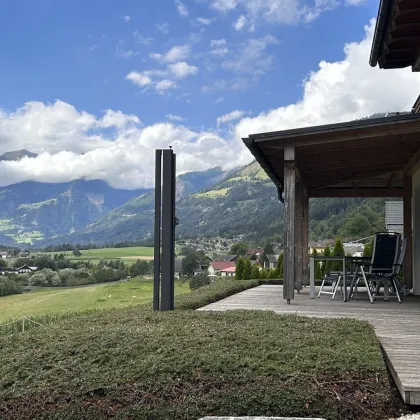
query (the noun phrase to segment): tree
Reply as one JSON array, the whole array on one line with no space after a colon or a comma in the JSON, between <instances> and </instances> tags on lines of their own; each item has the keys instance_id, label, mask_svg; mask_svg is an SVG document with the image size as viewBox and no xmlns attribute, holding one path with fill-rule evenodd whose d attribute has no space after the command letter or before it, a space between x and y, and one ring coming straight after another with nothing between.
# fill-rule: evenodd
<instances>
[{"instance_id":1,"label":"tree","mask_svg":"<svg viewBox=\"0 0 420 420\"><path fill-rule=\"evenodd\" d=\"M4 259L0 258L0 267L7 267L7 263Z\"/></svg>"},{"instance_id":2,"label":"tree","mask_svg":"<svg viewBox=\"0 0 420 420\"><path fill-rule=\"evenodd\" d=\"M281 252L278 258L277 262L276 271L279 278L283 278L284 274L284 254L285 253Z\"/></svg>"},{"instance_id":3,"label":"tree","mask_svg":"<svg viewBox=\"0 0 420 420\"><path fill-rule=\"evenodd\" d=\"M268 275L267 278L270 279L276 279L278 278L277 273L275 269L271 269L268 271Z\"/></svg>"},{"instance_id":4,"label":"tree","mask_svg":"<svg viewBox=\"0 0 420 420\"><path fill-rule=\"evenodd\" d=\"M264 254L266 255L270 254L274 254L274 250L272 244L269 242L267 242L264 247Z\"/></svg>"},{"instance_id":5,"label":"tree","mask_svg":"<svg viewBox=\"0 0 420 420\"><path fill-rule=\"evenodd\" d=\"M191 276L193 275L195 270L199 267L199 259L196 253L191 253L189 254L183 258L182 263L182 271L184 275Z\"/></svg>"},{"instance_id":6,"label":"tree","mask_svg":"<svg viewBox=\"0 0 420 420\"><path fill-rule=\"evenodd\" d=\"M250 260L245 258L244 267L242 278L244 280L250 280L251 278L252 271L251 266Z\"/></svg>"},{"instance_id":7,"label":"tree","mask_svg":"<svg viewBox=\"0 0 420 420\"><path fill-rule=\"evenodd\" d=\"M40 270L47 268L52 270L56 272L57 268L56 262L47 255L41 255L33 260L33 265L37 267Z\"/></svg>"},{"instance_id":8,"label":"tree","mask_svg":"<svg viewBox=\"0 0 420 420\"><path fill-rule=\"evenodd\" d=\"M131 266L129 271L131 276L135 277L149 274L149 265L147 261L138 260ZM119 267L114 267L117 268L121 268Z\"/></svg>"},{"instance_id":9,"label":"tree","mask_svg":"<svg viewBox=\"0 0 420 420\"><path fill-rule=\"evenodd\" d=\"M254 264L252 267L251 272L251 278L254 279L259 279L260 277L260 266L258 264Z\"/></svg>"},{"instance_id":10,"label":"tree","mask_svg":"<svg viewBox=\"0 0 420 420\"><path fill-rule=\"evenodd\" d=\"M82 255L82 254L79 249L77 249L77 248L73 250L73 255L77 257L83 256Z\"/></svg>"},{"instance_id":11,"label":"tree","mask_svg":"<svg viewBox=\"0 0 420 420\"><path fill-rule=\"evenodd\" d=\"M245 255L248 250L248 243L241 241L242 242L238 242L232 245L229 251L229 254L234 255L241 255L241 256Z\"/></svg>"},{"instance_id":12,"label":"tree","mask_svg":"<svg viewBox=\"0 0 420 420\"><path fill-rule=\"evenodd\" d=\"M320 261L316 261L314 262L315 274L315 279L319 279L323 277ZM310 255L314 257L318 256L318 253L316 249L314 247L312 254Z\"/></svg>"},{"instance_id":13,"label":"tree","mask_svg":"<svg viewBox=\"0 0 420 420\"><path fill-rule=\"evenodd\" d=\"M373 252L373 243L374 239L372 237L372 240L364 245L363 253L363 257L371 257Z\"/></svg>"},{"instance_id":14,"label":"tree","mask_svg":"<svg viewBox=\"0 0 420 420\"><path fill-rule=\"evenodd\" d=\"M263 268L260 273L260 279L267 279L268 277L268 273L267 269Z\"/></svg>"},{"instance_id":15,"label":"tree","mask_svg":"<svg viewBox=\"0 0 420 420\"><path fill-rule=\"evenodd\" d=\"M322 265L321 270L322 277L327 273L331 271L331 261L323 261ZM327 245L324 250L324 256L328 257L331 256L331 252L330 247L331 246Z\"/></svg>"},{"instance_id":16,"label":"tree","mask_svg":"<svg viewBox=\"0 0 420 420\"><path fill-rule=\"evenodd\" d=\"M235 277L237 280L241 280L243 279L244 263L244 259L241 257L240 256L236 264Z\"/></svg>"},{"instance_id":17,"label":"tree","mask_svg":"<svg viewBox=\"0 0 420 420\"><path fill-rule=\"evenodd\" d=\"M192 277L189 282L189 287L191 290L195 290L202 287L210 284L211 282L210 278L206 273L202 273L200 274Z\"/></svg>"},{"instance_id":18,"label":"tree","mask_svg":"<svg viewBox=\"0 0 420 420\"><path fill-rule=\"evenodd\" d=\"M345 256L344 247L340 239L340 238L337 237L333 251L333 256ZM341 271L343 268L341 261L336 261L338 262L333 262L332 266L334 271Z\"/></svg>"}]
</instances>

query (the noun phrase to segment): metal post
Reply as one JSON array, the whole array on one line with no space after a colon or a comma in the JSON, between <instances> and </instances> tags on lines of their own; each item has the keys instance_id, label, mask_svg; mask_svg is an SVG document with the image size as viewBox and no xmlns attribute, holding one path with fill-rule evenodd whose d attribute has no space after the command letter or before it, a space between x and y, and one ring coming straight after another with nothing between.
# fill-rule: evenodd
<instances>
[{"instance_id":1,"label":"metal post","mask_svg":"<svg viewBox=\"0 0 420 420\"><path fill-rule=\"evenodd\" d=\"M153 310L159 310L160 290L160 266L161 268L160 259L161 235L161 182L162 178L161 169L162 150L156 150L155 165L155 209L154 232L154 278L153 301Z\"/></svg>"},{"instance_id":2,"label":"metal post","mask_svg":"<svg viewBox=\"0 0 420 420\"><path fill-rule=\"evenodd\" d=\"M174 178L174 166L175 160L172 150L163 150L163 170L162 207L162 237L161 292L161 304L160 309L163 311L174 309L174 225L175 219L174 210L175 206L174 202L175 194L174 189L175 183Z\"/></svg>"}]
</instances>

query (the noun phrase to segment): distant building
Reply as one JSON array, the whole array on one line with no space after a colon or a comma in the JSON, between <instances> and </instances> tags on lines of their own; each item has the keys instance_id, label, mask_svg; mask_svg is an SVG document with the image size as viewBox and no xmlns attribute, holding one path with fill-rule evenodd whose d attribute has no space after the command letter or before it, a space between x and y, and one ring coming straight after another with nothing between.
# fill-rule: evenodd
<instances>
[{"instance_id":1,"label":"distant building","mask_svg":"<svg viewBox=\"0 0 420 420\"><path fill-rule=\"evenodd\" d=\"M264 262L264 268L269 269L274 269L277 267L277 263L279 255L275 254L268 254L266 255L267 259Z\"/></svg>"},{"instance_id":2,"label":"distant building","mask_svg":"<svg viewBox=\"0 0 420 420\"><path fill-rule=\"evenodd\" d=\"M221 255L216 258L217 261L232 262L236 262L238 259L238 255Z\"/></svg>"},{"instance_id":3,"label":"distant building","mask_svg":"<svg viewBox=\"0 0 420 420\"><path fill-rule=\"evenodd\" d=\"M403 234L404 229L403 228L403 201L385 201L385 220L386 230L389 232L397 232Z\"/></svg>"},{"instance_id":4,"label":"distant building","mask_svg":"<svg viewBox=\"0 0 420 420\"><path fill-rule=\"evenodd\" d=\"M233 267L229 267L225 269L221 270L220 271L220 276L225 277L233 277L235 276L236 268L234 265Z\"/></svg>"},{"instance_id":5,"label":"distant building","mask_svg":"<svg viewBox=\"0 0 420 420\"><path fill-rule=\"evenodd\" d=\"M22 258L28 258L29 256L29 252L19 252L17 256L17 257Z\"/></svg>"},{"instance_id":6,"label":"distant building","mask_svg":"<svg viewBox=\"0 0 420 420\"><path fill-rule=\"evenodd\" d=\"M0 257L1 259L5 259L9 258L9 254L6 252L0 252Z\"/></svg>"},{"instance_id":7,"label":"distant building","mask_svg":"<svg viewBox=\"0 0 420 420\"><path fill-rule=\"evenodd\" d=\"M221 275L221 271L230 268L236 268L236 265L234 261L213 261L210 266L208 270L210 275L214 276L215 275Z\"/></svg>"},{"instance_id":8,"label":"distant building","mask_svg":"<svg viewBox=\"0 0 420 420\"><path fill-rule=\"evenodd\" d=\"M317 252L318 253L323 253L325 249L327 246L328 244L330 247L334 246L334 242L330 240L326 240L328 241L318 241L320 242L311 241L309 244L309 253L312 254L315 249Z\"/></svg>"},{"instance_id":9,"label":"distant building","mask_svg":"<svg viewBox=\"0 0 420 420\"><path fill-rule=\"evenodd\" d=\"M37 269L37 267L29 266L25 265L17 269L17 272L20 274L35 272Z\"/></svg>"}]
</instances>

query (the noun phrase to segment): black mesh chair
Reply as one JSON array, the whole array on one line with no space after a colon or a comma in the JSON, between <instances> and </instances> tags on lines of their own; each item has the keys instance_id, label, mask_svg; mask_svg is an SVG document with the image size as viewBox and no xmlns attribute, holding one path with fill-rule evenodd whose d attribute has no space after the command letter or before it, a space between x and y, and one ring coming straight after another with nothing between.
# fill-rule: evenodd
<instances>
[{"instance_id":1,"label":"black mesh chair","mask_svg":"<svg viewBox=\"0 0 420 420\"><path fill-rule=\"evenodd\" d=\"M371 263L364 263L359 266L360 276L355 277L355 283L353 280L351 287L349 296L352 297L354 287L357 287L361 280L366 287L370 302L373 303L375 299L382 298L379 295L379 290L381 286L390 281L396 287L394 283L396 270L401 252L401 238L400 234L392 232L381 232L375 234ZM400 302L400 296L397 290L396 296Z\"/></svg>"}]
</instances>

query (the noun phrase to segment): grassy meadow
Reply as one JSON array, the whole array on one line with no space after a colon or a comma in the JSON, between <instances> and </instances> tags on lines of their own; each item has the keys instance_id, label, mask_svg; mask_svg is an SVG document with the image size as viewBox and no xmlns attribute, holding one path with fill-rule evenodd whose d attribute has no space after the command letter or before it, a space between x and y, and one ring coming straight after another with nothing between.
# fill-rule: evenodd
<instances>
[{"instance_id":1,"label":"grassy meadow","mask_svg":"<svg viewBox=\"0 0 420 420\"><path fill-rule=\"evenodd\" d=\"M81 249L82 256L77 257L73 255L72 251L54 252L45 253L52 257L56 254L62 253L72 261L90 261L93 263L98 262L103 259L108 260L122 259L125 263L129 265L138 259L149 260L153 259L154 250L153 247L126 247L122 248L111 248L89 249L87 250Z\"/></svg>"},{"instance_id":2,"label":"grassy meadow","mask_svg":"<svg viewBox=\"0 0 420 420\"><path fill-rule=\"evenodd\" d=\"M151 281L140 280L138 277L124 282L90 286L75 288L53 288L38 290L29 293L0 297L0 323L25 316L29 317L69 311L75 312L90 309L99 309L134 305L152 302L153 284ZM176 283L175 290L175 294L188 293L189 289L188 283Z\"/></svg>"}]
</instances>

